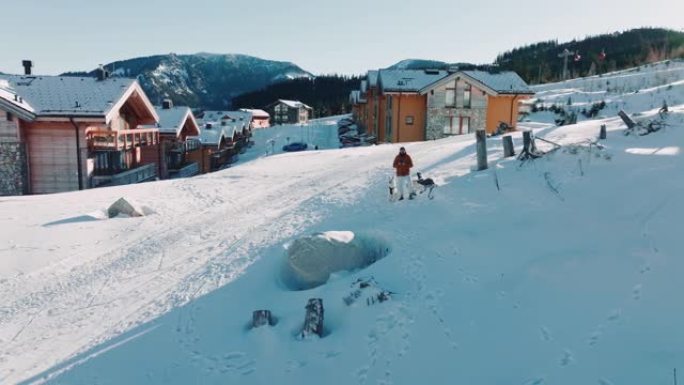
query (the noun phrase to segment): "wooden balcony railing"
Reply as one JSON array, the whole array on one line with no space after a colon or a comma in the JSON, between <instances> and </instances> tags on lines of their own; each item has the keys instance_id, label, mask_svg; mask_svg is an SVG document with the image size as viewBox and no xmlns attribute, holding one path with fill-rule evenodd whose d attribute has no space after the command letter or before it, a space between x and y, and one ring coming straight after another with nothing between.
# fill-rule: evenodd
<instances>
[{"instance_id":1,"label":"wooden balcony railing","mask_svg":"<svg viewBox=\"0 0 684 385\"><path fill-rule=\"evenodd\" d=\"M103 130L97 129L86 131L86 137L88 146L91 151L97 150L101 151L105 150L114 151L119 151L131 149L137 147L155 145L159 143L159 129L153 129L114 130Z\"/></svg>"},{"instance_id":2,"label":"wooden balcony railing","mask_svg":"<svg viewBox=\"0 0 684 385\"><path fill-rule=\"evenodd\" d=\"M104 186L112 186L132 184L139 183L156 179L157 175L157 166L153 163L107 176L93 176L92 181L93 187Z\"/></svg>"}]
</instances>

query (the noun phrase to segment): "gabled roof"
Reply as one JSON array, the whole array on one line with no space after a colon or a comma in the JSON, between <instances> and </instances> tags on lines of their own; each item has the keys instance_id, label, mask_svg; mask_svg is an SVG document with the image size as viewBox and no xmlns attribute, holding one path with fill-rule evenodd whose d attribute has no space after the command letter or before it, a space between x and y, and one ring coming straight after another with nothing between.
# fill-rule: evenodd
<instances>
[{"instance_id":1,"label":"gabled roof","mask_svg":"<svg viewBox=\"0 0 684 385\"><path fill-rule=\"evenodd\" d=\"M158 117L151 103L136 80L123 78L111 78L100 81L93 77L35 76L13 75L0 75L0 97L7 103L20 107L36 117L83 117L104 118L108 124L114 113L132 96L138 97L146 107L147 118L151 121L158 121ZM19 104L15 100L15 95L24 102Z\"/></svg>"},{"instance_id":2,"label":"gabled roof","mask_svg":"<svg viewBox=\"0 0 684 385\"><path fill-rule=\"evenodd\" d=\"M241 130L245 128L249 128L251 123L252 118L252 114L248 111L241 111L205 111L201 119L203 123L212 122L220 122L224 120L229 120L230 122Z\"/></svg>"},{"instance_id":3,"label":"gabled roof","mask_svg":"<svg viewBox=\"0 0 684 385\"><path fill-rule=\"evenodd\" d=\"M447 76L449 72L442 70L392 70L384 69L379 71L378 81L380 89L384 92L418 92L426 86L439 80Z\"/></svg>"},{"instance_id":4,"label":"gabled roof","mask_svg":"<svg viewBox=\"0 0 684 385\"><path fill-rule=\"evenodd\" d=\"M430 90L452 81L457 78L463 78L472 83L479 88L488 93L493 95L512 94L510 95L521 94L530 95L534 94L523 79L516 73L512 71L491 72L476 70L470 71L458 71L438 81L423 88L420 93L426 93Z\"/></svg>"},{"instance_id":5,"label":"gabled roof","mask_svg":"<svg viewBox=\"0 0 684 385\"><path fill-rule=\"evenodd\" d=\"M240 111L248 112L251 113L254 118L269 118L270 114L267 112L263 110L259 109L240 109Z\"/></svg>"},{"instance_id":6,"label":"gabled roof","mask_svg":"<svg viewBox=\"0 0 684 385\"><path fill-rule=\"evenodd\" d=\"M158 128L161 134L173 134L177 136L180 134L187 121L190 120L199 133L199 125L189 107L173 107L166 109L159 107L155 107L160 120L156 126L149 126L152 128Z\"/></svg>"},{"instance_id":7,"label":"gabled roof","mask_svg":"<svg viewBox=\"0 0 684 385\"><path fill-rule=\"evenodd\" d=\"M237 126L233 123L225 120L224 121L208 122L206 120L200 131L199 141L204 145L220 146L221 139L232 140L237 130ZM207 128L207 124L211 125L211 128Z\"/></svg>"},{"instance_id":8,"label":"gabled roof","mask_svg":"<svg viewBox=\"0 0 684 385\"><path fill-rule=\"evenodd\" d=\"M479 82L500 94L534 94L527 84L516 72L510 71L506 71L495 73L484 71L470 70L472 71L461 71L467 76Z\"/></svg>"},{"instance_id":9,"label":"gabled roof","mask_svg":"<svg viewBox=\"0 0 684 385\"><path fill-rule=\"evenodd\" d=\"M26 120L32 120L35 118L34 109L21 97L14 91L7 79L3 78L0 74L0 107Z\"/></svg>"},{"instance_id":10,"label":"gabled roof","mask_svg":"<svg viewBox=\"0 0 684 385\"><path fill-rule=\"evenodd\" d=\"M279 99L275 104L281 103L286 105L291 108L298 108L296 109L303 107L307 109L312 110L313 108L299 101L298 101Z\"/></svg>"},{"instance_id":11,"label":"gabled roof","mask_svg":"<svg viewBox=\"0 0 684 385\"><path fill-rule=\"evenodd\" d=\"M379 71L375 70L369 70L367 74L368 86L371 87L377 87L378 77Z\"/></svg>"}]
</instances>

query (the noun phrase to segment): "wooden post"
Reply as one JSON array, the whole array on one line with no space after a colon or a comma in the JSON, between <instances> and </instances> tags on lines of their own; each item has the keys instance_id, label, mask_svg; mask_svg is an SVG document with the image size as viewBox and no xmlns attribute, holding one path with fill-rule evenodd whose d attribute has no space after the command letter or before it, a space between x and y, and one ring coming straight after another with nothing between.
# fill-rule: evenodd
<instances>
[{"instance_id":1,"label":"wooden post","mask_svg":"<svg viewBox=\"0 0 684 385\"><path fill-rule=\"evenodd\" d=\"M324 311L322 299L318 298L311 298L308 302L306 309L305 323L300 335L302 339L315 335L319 337L323 337L323 331Z\"/></svg>"},{"instance_id":2,"label":"wooden post","mask_svg":"<svg viewBox=\"0 0 684 385\"><path fill-rule=\"evenodd\" d=\"M477 170L479 171L484 170L488 168L487 161L486 135L486 131L483 129L476 131L476 137L477 159Z\"/></svg>"},{"instance_id":3,"label":"wooden post","mask_svg":"<svg viewBox=\"0 0 684 385\"><path fill-rule=\"evenodd\" d=\"M523 134L523 153L529 153L530 151L532 139L531 135L531 131L524 131Z\"/></svg>"},{"instance_id":4,"label":"wooden post","mask_svg":"<svg viewBox=\"0 0 684 385\"><path fill-rule=\"evenodd\" d=\"M271 312L268 310L257 310L253 312L252 328L256 328L267 325L274 325L273 320Z\"/></svg>"},{"instance_id":5,"label":"wooden post","mask_svg":"<svg viewBox=\"0 0 684 385\"><path fill-rule=\"evenodd\" d=\"M515 155L515 152L512 137L511 135L507 135L503 137L504 155L504 157L510 157Z\"/></svg>"},{"instance_id":6,"label":"wooden post","mask_svg":"<svg viewBox=\"0 0 684 385\"><path fill-rule=\"evenodd\" d=\"M603 140L607 138L606 125L604 124L600 126L600 132L599 139Z\"/></svg>"},{"instance_id":7,"label":"wooden post","mask_svg":"<svg viewBox=\"0 0 684 385\"><path fill-rule=\"evenodd\" d=\"M636 124L623 110L620 110L618 113L619 116L623 121L627 126L629 130L633 128L637 125Z\"/></svg>"}]
</instances>

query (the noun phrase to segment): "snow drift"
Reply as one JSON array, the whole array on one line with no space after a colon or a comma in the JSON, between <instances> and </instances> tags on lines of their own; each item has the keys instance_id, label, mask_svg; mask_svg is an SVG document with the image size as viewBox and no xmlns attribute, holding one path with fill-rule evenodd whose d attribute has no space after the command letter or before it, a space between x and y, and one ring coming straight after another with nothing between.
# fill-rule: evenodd
<instances>
[{"instance_id":1,"label":"snow drift","mask_svg":"<svg viewBox=\"0 0 684 385\"><path fill-rule=\"evenodd\" d=\"M313 288L326 283L331 274L342 271L349 271L364 268L387 256L390 251L389 244L379 237L367 234L356 234L350 231L331 231L315 234L297 239L287 247L286 258L281 274L281 278L286 287L292 290L304 290Z\"/></svg>"}]
</instances>

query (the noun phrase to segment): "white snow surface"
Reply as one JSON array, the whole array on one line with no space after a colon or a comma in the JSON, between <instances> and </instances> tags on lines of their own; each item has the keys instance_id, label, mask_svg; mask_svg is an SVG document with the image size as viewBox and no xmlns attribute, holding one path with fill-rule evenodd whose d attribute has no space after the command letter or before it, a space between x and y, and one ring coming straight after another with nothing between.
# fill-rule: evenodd
<instances>
[{"instance_id":1,"label":"white snow surface","mask_svg":"<svg viewBox=\"0 0 684 385\"><path fill-rule=\"evenodd\" d=\"M563 149L531 162L503 159L501 138L488 139L490 169L476 173L474 137L465 136L405 145L418 171L438 182L433 201L420 194L415 201L388 202L387 192L392 160L400 144L264 156L273 136L281 147L286 130L304 135L301 127L257 131L253 159L223 171L193 178L52 195L0 198L0 383L111 384L522 384L672 384L673 370L684 363L683 307L679 296L684 288L680 221L684 217L683 178L684 109L682 88L663 86L662 95L673 101L665 129L646 136L623 136L624 124L612 115L563 127L533 121L525 124L539 136L564 145ZM330 231L377 234L390 244L391 254L362 270L333 274L325 284L306 291L289 291L277 277L289 243L300 237ZM308 298L323 298L325 331L323 339L298 340ZM154 215L103 220L102 211L122 195L155 211ZM625 101L641 120L654 118L660 103L628 98L615 96L616 106ZM253 310L270 309L278 323L256 329L248 328ZM608 126L608 139L599 147L592 144L602 123ZM317 132L336 131L336 125L313 122ZM386 302L373 301L378 290L392 293ZM355 283L360 277L375 284L364 290ZM625 76L603 75L618 84ZM651 76L668 76L665 66ZM563 92L547 85L547 95ZM515 133L516 150L520 151L520 133Z\"/></svg>"}]
</instances>

